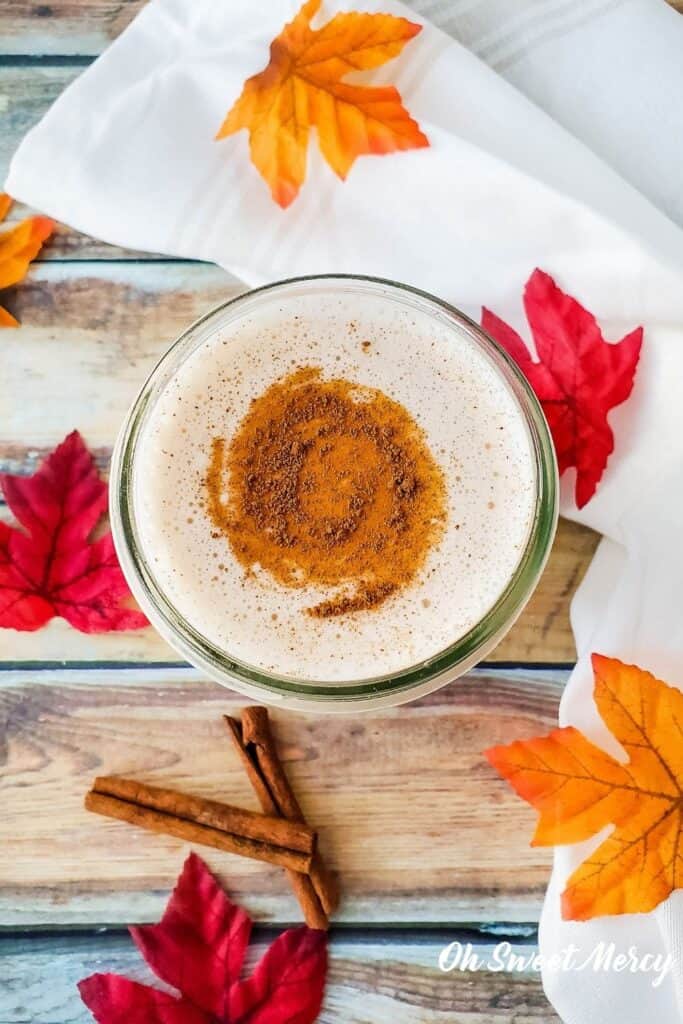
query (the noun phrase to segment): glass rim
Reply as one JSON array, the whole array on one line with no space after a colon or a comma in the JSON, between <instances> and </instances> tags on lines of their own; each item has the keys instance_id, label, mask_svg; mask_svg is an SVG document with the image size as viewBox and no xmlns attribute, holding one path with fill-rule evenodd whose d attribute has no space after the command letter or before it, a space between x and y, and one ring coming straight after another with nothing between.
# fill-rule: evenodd
<instances>
[{"instance_id":1,"label":"glass rim","mask_svg":"<svg viewBox=\"0 0 683 1024\"><path fill-rule=\"evenodd\" d=\"M110 518L117 555L131 590L157 631L180 653L214 679L255 698L301 710L317 704L321 710L349 710L349 703L363 702L365 707L400 703L433 690L468 670L489 652L515 621L534 589L549 555L558 515L558 476L554 446L541 406L526 379L511 357L478 325L457 308L423 290L379 277L347 274L322 274L289 278L242 292L213 308L190 325L165 351L141 388L122 425L112 456L110 479ZM155 401L183 362L207 339L200 333L227 313L232 313L270 293L315 284L388 292L391 299L418 306L422 311L445 320L476 343L504 377L524 417L533 452L536 474L536 507L524 549L505 589L481 619L457 640L430 657L400 671L347 682L304 680L264 671L232 657L209 640L176 609L154 577L136 530L134 479L137 444Z\"/></svg>"}]
</instances>

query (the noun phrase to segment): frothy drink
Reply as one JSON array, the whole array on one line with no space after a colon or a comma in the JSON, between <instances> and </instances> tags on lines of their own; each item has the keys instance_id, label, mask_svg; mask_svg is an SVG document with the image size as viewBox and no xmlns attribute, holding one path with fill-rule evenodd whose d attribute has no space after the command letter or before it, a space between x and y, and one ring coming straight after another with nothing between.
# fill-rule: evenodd
<instances>
[{"instance_id":1,"label":"frothy drink","mask_svg":"<svg viewBox=\"0 0 683 1024\"><path fill-rule=\"evenodd\" d=\"M334 294L266 295L257 310L217 330L185 360L154 405L139 442L134 483L140 542L149 566L173 605L194 628L230 657L262 671L301 680L352 681L398 672L440 653L477 624L509 585L529 537L536 504L536 469L528 428L515 395L492 361L467 334L417 308L388 304L380 295Z\"/></svg>"}]
</instances>

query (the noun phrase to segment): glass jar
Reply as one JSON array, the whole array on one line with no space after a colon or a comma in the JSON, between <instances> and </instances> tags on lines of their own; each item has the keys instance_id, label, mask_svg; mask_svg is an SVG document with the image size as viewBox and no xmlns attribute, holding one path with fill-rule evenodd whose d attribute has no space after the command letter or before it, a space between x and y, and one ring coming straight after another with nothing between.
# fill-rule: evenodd
<instances>
[{"instance_id":1,"label":"glass jar","mask_svg":"<svg viewBox=\"0 0 683 1024\"><path fill-rule=\"evenodd\" d=\"M417 289L380 279L342 275L323 275L284 281L250 291L219 306L192 325L167 351L141 390L124 423L113 454L110 481L110 513L115 544L121 566L136 599L160 634L186 659L213 679L258 701L298 710L349 712L399 704L425 694L459 677L494 648L516 620L534 589L548 557L557 523L558 485L554 448L541 407L524 377L509 356L469 318L446 303ZM349 681L322 682L268 673L234 658L213 643L179 612L157 579L142 546L136 518L136 459L140 438L155 403L183 363L203 342L246 316L255 317L264 302L295 295L334 296L343 293L344 297L380 296L383 302L403 306L434 319L440 328L463 334L485 354L514 396L528 433L535 471L535 509L525 545L514 572L503 592L478 622L463 635L431 657L398 672Z\"/></svg>"}]
</instances>

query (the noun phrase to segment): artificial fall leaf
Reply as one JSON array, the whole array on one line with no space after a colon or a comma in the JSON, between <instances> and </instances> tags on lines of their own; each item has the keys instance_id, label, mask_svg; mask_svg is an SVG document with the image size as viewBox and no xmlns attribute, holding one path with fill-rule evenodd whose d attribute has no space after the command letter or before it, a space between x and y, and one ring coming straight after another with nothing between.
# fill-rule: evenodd
<instances>
[{"instance_id":1,"label":"artificial fall leaf","mask_svg":"<svg viewBox=\"0 0 683 1024\"><path fill-rule=\"evenodd\" d=\"M532 845L541 846L574 843L589 839L607 826L613 826L611 833L571 876L562 895L562 915L567 920L584 920L598 916L651 911L677 888L683 887L683 693L635 666L594 654L592 659L595 678L594 699L604 722L628 755L628 761L619 761L586 739L580 731L572 727L556 729L547 736L491 748L484 756L519 794L541 813Z\"/></svg>"},{"instance_id":2,"label":"artificial fall leaf","mask_svg":"<svg viewBox=\"0 0 683 1024\"><path fill-rule=\"evenodd\" d=\"M23 477L0 474L0 485L8 505L22 529L0 522L0 627L31 631L41 627L54 616L61 616L77 629L89 633L140 628L148 624L141 612L120 606L121 599L130 596L109 532L91 542L90 536L107 508L107 486L100 478L93 460L78 432L74 431L47 458L32 477Z\"/></svg>"},{"instance_id":3,"label":"artificial fall leaf","mask_svg":"<svg viewBox=\"0 0 683 1024\"><path fill-rule=\"evenodd\" d=\"M561 291L549 275L536 268L527 282L524 294L524 307L534 340L539 361L534 360L520 336L486 307L482 311L482 326L515 360L533 388L544 410L556 448L560 474L570 467L577 467L575 498L578 508L582 508L594 494L614 447L614 437L607 420L609 410L625 401L630 395L642 344L643 329L639 326L617 343L606 342L594 316L581 306L575 299Z\"/></svg>"},{"instance_id":4,"label":"artificial fall leaf","mask_svg":"<svg viewBox=\"0 0 683 1024\"><path fill-rule=\"evenodd\" d=\"M12 228L0 232L0 289L8 288L18 283L25 277L30 263L37 255L46 239L50 236L55 227L53 221L46 217L37 216L26 219ZM6 310L0 306L0 327L18 327L18 321ZM11 198L5 194L0 194L0 222L5 218L12 204Z\"/></svg>"},{"instance_id":5,"label":"artificial fall leaf","mask_svg":"<svg viewBox=\"0 0 683 1024\"><path fill-rule=\"evenodd\" d=\"M79 993L99 1024L312 1024L318 1016L322 1002L327 968L327 941L325 933L302 927L288 930L278 937L266 952L250 977L240 979L252 927L248 915L229 900L198 855L189 855L160 924L129 929L136 945L156 975L180 993L180 998L113 974L96 974L79 982Z\"/></svg>"},{"instance_id":6,"label":"artificial fall leaf","mask_svg":"<svg viewBox=\"0 0 683 1024\"><path fill-rule=\"evenodd\" d=\"M343 180L357 157L364 154L381 154L429 146L427 138L403 106L399 92L392 86L371 86L351 84L341 81L348 72L377 68L400 53L406 43L421 30L421 26L393 15L352 12L337 14L318 30L309 26L322 0L308 0L271 45L268 67L246 81L242 93L229 112L217 136L218 140L243 129L248 129L251 160L269 186L274 200L282 207L287 207L296 197L305 178L307 149L311 126L317 127L320 149L326 161Z\"/></svg>"}]
</instances>

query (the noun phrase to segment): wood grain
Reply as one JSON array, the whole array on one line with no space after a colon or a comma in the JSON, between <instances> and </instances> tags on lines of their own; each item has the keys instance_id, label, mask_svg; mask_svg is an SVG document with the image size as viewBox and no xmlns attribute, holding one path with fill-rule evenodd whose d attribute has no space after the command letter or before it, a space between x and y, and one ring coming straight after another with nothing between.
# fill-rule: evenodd
<instances>
[{"instance_id":1,"label":"wood grain","mask_svg":"<svg viewBox=\"0 0 683 1024\"><path fill-rule=\"evenodd\" d=\"M537 588L523 613L507 635L486 660L502 662L526 662L573 663L577 655L569 615L571 600L592 559L600 537L591 530L566 520L561 520L548 563Z\"/></svg>"},{"instance_id":2,"label":"wood grain","mask_svg":"<svg viewBox=\"0 0 683 1024\"><path fill-rule=\"evenodd\" d=\"M279 748L308 821L320 831L321 849L330 867L342 873L343 902L337 921L438 923L536 920L548 875L550 852L528 846L534 815L495 774L480 753L489 745L543 732L555 724L565 672L481 670L412 705L359 717L312 717L274 712L273 720ZM237 712L244 700L189 671L150 670L5 672L0 697L6 745L2 784L0 926L66 925L155 919L187 850L179 841L86 814L82 798L96 774L120 774L257 810L254 795L224 730L221 714ZM206 858L255 917L263 921L299 921L299 913L280 870L207 849ZM410 828L402 827L409 806Z\"/></svg>"},{"instance_id":3,"label":"wood grain","mask_svg":"<svg viewBox=\"0 0 683 1024\"><path fill-rule=\"evenodd\" d=\"M3 383L0 411L0 470L20 473L33 468L43 452L77 425L105 465L127 407L162 353L188 325L209 309L245 289L220 269L210 265L182 263L102 264L39 264L18 288L3 291L3 303L15 312L23 324L20 330L3 332L2 361Z\"/></svg>"},{"instance_id":4,"label":"wood grain","mask_svg":"<svg viewBox=\"0 0 683 1024\"><path fill-rule=\"evenodd\" d=\"M442 939L428 938L422 941L390 934L382 940L332 935L327 989L319 1024L364 1024L391 1021L395 1024L561 1024L544 997L539 976L530 972L512 973L442 973L437 967L440 950L454 937L445 932ZM76 984L80 979L98 971L114 971L145 983L160 985L140 959L127 936L97 936L35 937L29 942L19 939L0 941L0 960L5 981L0 998L0 1018L4 1024L91 1024L92 1019L77 995ZM264 953L266 941L258 936L249 954L248 969ZM475 942L473 951L483 959L492 956L492 946ZM527 957L534 953L535 946L514 944L513 953Z\"/></svg>"},{"instance_id":5,"label":"wood grain","mask_svg":"<svg viewBox=\"0 0 683 1024\"><path fill-rule=\"evenodd\" d=\"M144 5L144 0L49 0L45 3L39 3L34 0L3 0L0 10L0 36L2 52L7 54L36 55L70 55L97 54L119 35Z\"/></svg>"}]
</instances>

